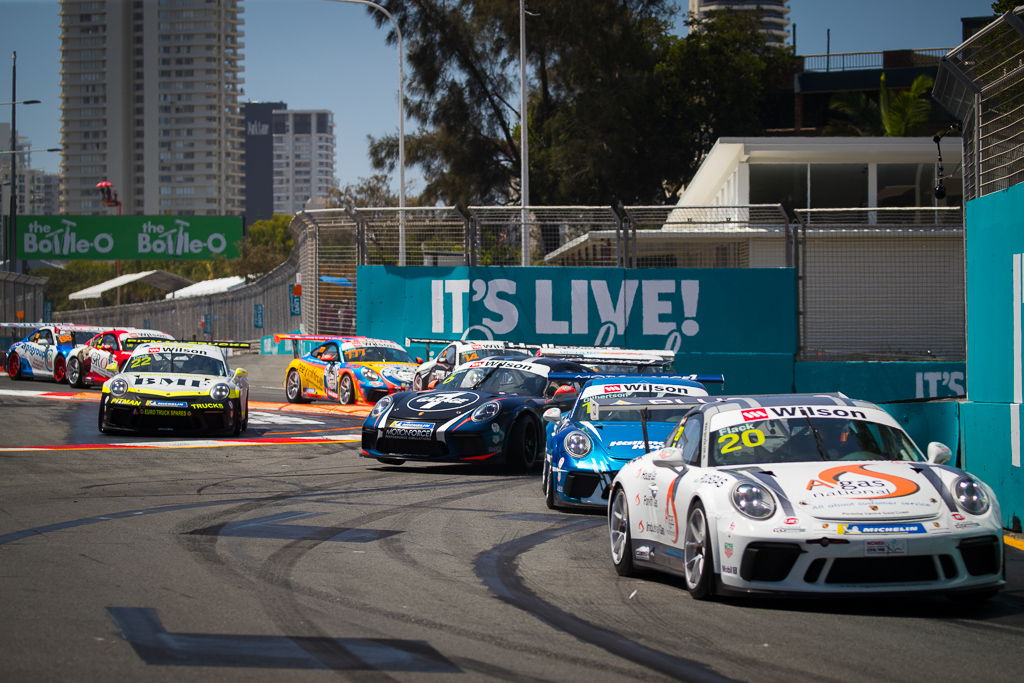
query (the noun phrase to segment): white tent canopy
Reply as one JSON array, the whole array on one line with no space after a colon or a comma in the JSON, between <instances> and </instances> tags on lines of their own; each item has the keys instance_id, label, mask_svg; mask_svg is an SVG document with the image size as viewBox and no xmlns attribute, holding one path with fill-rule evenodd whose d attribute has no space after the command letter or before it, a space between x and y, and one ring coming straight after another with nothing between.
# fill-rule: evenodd
<instances>
[{"instance_id":1,"label":"white tent canopy","mask_svg":"<svg viewBox=\"0 0 1024 683\"><path fill-rule=\"evenodd\" d=\"M165 290L178 290L192 283L190 279L162 270L151 270L121 275L109 280L69 294L68 298L72 300L100 298L104 292L135 282L141 282Z\"/></svg>"},{"instance_id":2,"label":"white tent canopy","mask_svg":"<svg viewBox=\"0 0 1024 683\"><path fill-rule=\"evenodd\" d=\"M232 290L245 284L245 278L238 276L229 276L231 277L217 278L198 282L171 292L164 296L167 299L175 299L216 294Z\"/></svg>"}]
</instances>

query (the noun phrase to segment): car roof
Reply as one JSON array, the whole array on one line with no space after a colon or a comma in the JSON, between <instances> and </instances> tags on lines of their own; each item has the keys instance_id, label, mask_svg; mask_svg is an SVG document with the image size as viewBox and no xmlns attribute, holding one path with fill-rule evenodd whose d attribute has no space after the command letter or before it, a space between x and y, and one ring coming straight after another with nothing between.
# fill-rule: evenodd
<instances>
[{"instance_id":1,"label":"car roof","mask_svg":"<svg viewBox=\"0 0 1024 683\"><path fill-rule=\"evenodd\" d=\"M739 396L713 396L714 401L699 405L694 409L701 412L707 417L727 413L750 410L808 406L813 407L836 407L877 411L885 412L877 405L864 400L850 398L841 393L820 393L816 394L774 394Z\"/></svg>"},{"instance_id":2,"label":"car roof","mask_svg":"<svg viewBox=\"0 0 1024 683\"><path fill-rule=\"evenodd\" d=\"M182 342L170 340L166 342L149 342L138 345L132 352L132 356L150 353L186 353L211 357L224 362L225 356L223 350L217 346L195 342Z\"/></svg>"}]
</instances>

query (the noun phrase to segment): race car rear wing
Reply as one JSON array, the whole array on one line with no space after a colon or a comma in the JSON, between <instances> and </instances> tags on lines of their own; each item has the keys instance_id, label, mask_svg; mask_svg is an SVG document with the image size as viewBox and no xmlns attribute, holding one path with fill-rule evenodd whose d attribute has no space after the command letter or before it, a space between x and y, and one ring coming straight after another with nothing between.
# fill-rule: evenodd
<instances>
[{"instance_id":1,"label":"race car rear wing","mask_svg":"<svg viewBox=\"0 0 1024 683\"><path fill-rule=\"evenodd\" d=\"M446 345L455 342L463 342L467 344L480 343L496 343L501 344L503 348L514 350L521 350L533 353L537 351L540 345L517 342L510 342L498 340L447 339L425 338L405 338L405 346L408 347L413 344L422 344L426 346L426 352L429 357L431 355L430 348L431 345Z\"/></svg>"},{"instance_id":2,"label":"race car rear wing","mask_svg":"<svg viewBox=\"0 0 1024 683\"><path fill-rule=\"evenodd\" d=\"M213 346L221 348L234 349L250 349L252 345L248 342L242 342L218 340L203 341L197 340L171 340L163 338L155 338L133 337L124 340L124 345L126 349L132 349L142 344L149 343L163 343L177 345L194 345Z\"/></svg>"}]
</instances>

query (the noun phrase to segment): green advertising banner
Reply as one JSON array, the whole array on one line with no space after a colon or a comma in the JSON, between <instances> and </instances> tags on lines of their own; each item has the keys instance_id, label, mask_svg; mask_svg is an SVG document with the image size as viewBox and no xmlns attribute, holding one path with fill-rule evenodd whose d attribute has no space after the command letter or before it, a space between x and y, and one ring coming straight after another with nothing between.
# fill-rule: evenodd
<instances>
[{"instance_id":1,"label":"green advertising banner","mask_svg":"<svg viewBox=\"0 0 1024 683\"><path fill-rule=\"evenodd\" d=\"M93 260L125 260L208 259L218 256L233 258L238 256L238 243L243 237L242 217L179 216L18 216L16 225L17 257L22 259Z\"/></svg>"}]
</instances>

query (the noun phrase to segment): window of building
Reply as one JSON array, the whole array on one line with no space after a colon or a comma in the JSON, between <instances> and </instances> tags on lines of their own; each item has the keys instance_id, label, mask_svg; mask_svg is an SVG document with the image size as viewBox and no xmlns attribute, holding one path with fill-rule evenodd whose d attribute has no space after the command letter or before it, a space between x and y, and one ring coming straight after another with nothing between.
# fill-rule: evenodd
<instances>
[{"instance_id":1,"label":"window of building","mask_svg":"<svg viewBox=\"0 0 1024 683\"><path fill-rule=\"evenodd\" d=\"M806 208L808 204L807 195L807 164L749 164L749 199L751 204L782 204L787 211L792 214L793 210Z\"/></svg>"}]
</instances>

